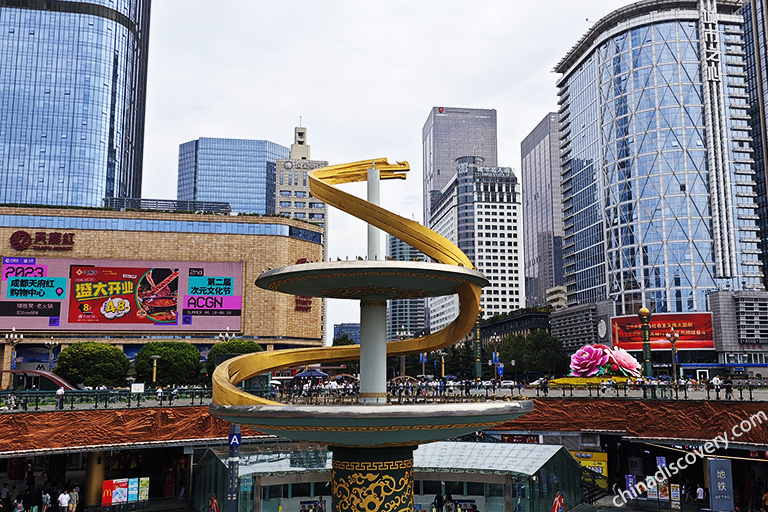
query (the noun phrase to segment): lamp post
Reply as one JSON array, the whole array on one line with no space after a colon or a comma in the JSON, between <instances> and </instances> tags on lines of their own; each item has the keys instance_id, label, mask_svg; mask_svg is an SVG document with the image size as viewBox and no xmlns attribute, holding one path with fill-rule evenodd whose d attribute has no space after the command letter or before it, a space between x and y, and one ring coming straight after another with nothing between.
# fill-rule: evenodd
<instances>
[{"instance_id":1,"label":"lamp post","mask_svg":"<svg viewBox=\"0 0 768 512\"><path fill-rule=\"evenodd\" d=\"M446 355L447 355L445 351L440 350L435 354L441 358L441 376L444 380L445 376L445 364L444 360Z\"/></svg>"},{"instance_id":2,"label":"lamp post","mask_svg":"<svg viewBox=\"0 0 768 512\"><path fill-rule=\"evenodd\" d=\"M11 370L16 370L16 346L23 341L23 334L16 333L15 327L12 327L12 331L10 334L6 332L5 336L6 344L11 346Z\"/></svg>"},{"instance_id":3,"label":"lamp post","mask_svg":"<svg viewBox=\"0 0 768 512\"><path fill-rule=\"evenodd\" d=\"M45 345L47 349L49 354L48 363L48 368L51 372L53 368L53 353L55 349L58 345L58 342L54 341L54 337L50 337L49 339L45 341Z\"/></svg>"},{"instance_id":4,"label":"lamp post","mask_svg":"<svg viewBox=\"0 0 768 512\"><path fill-rule=\"evenodd\" d=\"M160 355L155 354L148 357L153 360L153 378L152 380L153 384L156 383L157 367L157 361L162 358L161 357Z\"/></svg>"},{"instance_id":5,"label":"lamp post","mask_svg":"<svg viewBox=\"0 0 768 512\"><path fill-rule=\"evenodd\" d=\"M650 328L649 324L651 315L649 308L644 307L639 310L638 314L641 324L641 330L643 346L643 375L645 378L649 378L653 376L653 370L651 357L650 334Z\"/></svg>"},{"instance_id":6,"label":"lamp post","mask_svg":"<svg viewBox=\"0 0 768 512\"><path fill-rule=\"evenodd\" d=\"M677 350L676 343L680 337L679 333L675 331L674 327L670 327L670 332L666 334L666 338L670 341L671 345L672 353L672 359L674 379L673 381L676 385L678 378L677 369Z\"/></svg>"},{"instance_id":7,"label":"lamp post","mask_svg":"<svg viewBox=\"0 0 768 512\"><path fill-rule=\"evenodd\" d=\"M410 337L411 337L411 333L406 331L405 326L402 324L400 329L397 333L397 338L401 341ZM406 364L405 354L400 357L400 375L403 376L405 375L405 362Z\"/></svg>"},{"instance_id":8,"label":"lamp post","mask_svg":"<svg viewBox=\"0 0 768 512\"><path fill-rule=\"evenodd\" d=\"M228 325L225 333L219 333L218 336L218 342L226 342L230 341L235 338L235 334L230 332Z\"/></svg>"}]
</instances>

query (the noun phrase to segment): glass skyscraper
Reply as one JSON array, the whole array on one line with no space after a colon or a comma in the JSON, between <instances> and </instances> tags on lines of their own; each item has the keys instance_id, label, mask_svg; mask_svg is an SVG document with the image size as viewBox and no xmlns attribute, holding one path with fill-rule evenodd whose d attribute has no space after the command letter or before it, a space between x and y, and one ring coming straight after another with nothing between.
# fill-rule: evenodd
<instances>
[{"instance_id":1,"label":"glass skyscraper","mask_svg":"<svg viewBox=\"0 0 768 512\"><path fill-rule=\"evenodd\" d=\"M549 113L521 143L523 223L523 232L525 251L525 281L526 303L527 307L547 305L547 290L563 284L562 238L563 234L561 208L560 167L559 148L558 113Z\"/></svg>"},{"instance_id":2,"label":"glass skyscraper","mask_svg":"<svg viewBox=\"0 0 768 512\"><path fill-rule=\"evenodd\" d=\"M432 200L439 196L440 191L456 173L456 159L469 155L482 157L486 166L497 166L497 118L495 110L445 107L433 107L422 130L423 148L423 223L428 225Z\"/></svg>"},{"instance_id":3,"label":"glass skyscraper","mask_svg":"<svg viewBox=\"0 0 768 512\"><path fill-rule=\"evenodd\" d=\"M222 201L229 202L233 212L268 214L275 214L276 165L277 159L288 159L291 152L288 148L266 140L222 139L218 138L200 138L180 145L178 170L177 199L182 200L207 201Z\"/></svg>"},{"instance_id":4,"label":"glass skyscraper","mask_svg":"<svg viewBox=\"0 0 768 512\"><path fill-rule=\"evenodd\" d=\"M387 341L397 340L407 332L407 337L416 337L418 333L423 332L426 325L425 313L426 299L396 299L387 301ZM411 246L387 233L386 238L386 256L397 261L426 261L426 256Z\"/></svg>"},{"instance_id":5,"label":"glass skyscraper","mask_svg":"<svg viewBox=\"0 0 768 512\"><path fill-rule=\"evenodd\" d=\"M768 204L768 180L766 174L766 163L768 163L768 31L766 13L768 2L764 0L747 0L742 10L744 17L744 34L749 101L755 164L758 208L757 213L761 230L761 250L763 262L768 262Z\"/></svg>"},{"instance_id":6,"label":"glass skyscraper","mask_svg":"<svg viewBox=\"0 0 768 512\"><path fill-rule=\"evenodd\" d=\"M44 2L29 0L0 0L0 204L38 204L101 207L106 197L140 197L141 191L149 25L151 0L48 0Z\"/></svg>"},{"instance_id":7,"label":"glass skyscraper","mask_svg":"<svg viewBox=\"0 0 768 512\"><path fill-rule=\"evenodd\" d=\"M707 293L720 289L746 289L762 287L762 270L759 256L755 172L749 123L741 3L735 0L703 1L654 0L635 3L615 11L597 22L557 65L560 109L561 166L564 220L563 257L569 304L586 304L612 298L619 314L633 314L645 305L654 312L707 311Z\"/></svg>"}]
</instances>

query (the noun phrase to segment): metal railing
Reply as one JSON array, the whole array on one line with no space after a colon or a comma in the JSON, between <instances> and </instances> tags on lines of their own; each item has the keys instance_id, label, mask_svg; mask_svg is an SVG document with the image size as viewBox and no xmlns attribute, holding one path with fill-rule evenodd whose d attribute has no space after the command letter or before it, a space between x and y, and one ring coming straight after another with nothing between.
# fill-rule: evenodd
<instances>
[{"instance_id":1,"label":"metal railing","mask_svg":"<svg viewBox=\"0 0 768 512\"><path fill-rule=\"evenodd\" d=\"M511 388L500 388L473 384L467 387L461 386L441 388L433 388L426 386L407 388L392 388L388 390L388 404L458 403L502 400L564 398L580 399L601 398L621 398L639 400L742 401L768 401L768 389L750 384L739 384L728 390L707 385L695 389L687 385L669 384L657 385L635 384L595 385L578 386L566 384L550 385L546 389L541 386L515 386ZM125 389L65 391L62 403L58 401L56 391L0 391L0 413L13 412L48 412L58 410L93 410L210 405L212 397L212 388L179 388L175 390L164 390L161 396L153 389L138 394ZM246 389L249 393L290 405L353 405L358 403L356 389L330 390L318 387L308 389L292 388L257 387Z\"/></svg>"}]
</instances>

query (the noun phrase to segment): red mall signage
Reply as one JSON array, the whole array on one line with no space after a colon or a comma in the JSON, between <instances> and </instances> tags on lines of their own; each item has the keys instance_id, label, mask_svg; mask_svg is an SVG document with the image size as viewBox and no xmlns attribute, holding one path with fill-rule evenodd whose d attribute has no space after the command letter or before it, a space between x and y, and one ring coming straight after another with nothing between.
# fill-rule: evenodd
<instances>
[{"instance_id":1,"label":"red mall signage","mask_svg":"<svg viewBox=\"0 0 768 512\"><path fill-rule=\"evenodd\" d=\"M312 296L297 295L295 298L295 311L307 312L311 312L312 308ZM302 258L297 260L296 264L304 264L309 262L306 258Z\"/></svg>"},{"instance_id":2,"label":"red mall signage","mask_svg":"<svg viewBox=\"0 0 768 512\"><path fill-rule=\"evenodd\" d=\"M72 251L74 244L74 233L48 232L39 231L34 233L34 236L26 231L20 230L13 233L10 237L10 244L16 251L23 251L29 249L35 250L56 251Z\"/></svg>"},{"instance_id":3,"label":"red mall signage","mask_svg":"<svg viewBox=\"0 0 768 512\"><path fill-rule=\"evenodd\" d=\"M671 344L666 335L671 332L672 326L679 337L676 345L676 349L714 349L712 326L712 313L658 313L652 314L649 322L651 350L671 350ZM632 351L642 350L642 338L640 321L638 315L632 315L612 318L612 337L614 346Z\"/></svg>"}]
</instances>

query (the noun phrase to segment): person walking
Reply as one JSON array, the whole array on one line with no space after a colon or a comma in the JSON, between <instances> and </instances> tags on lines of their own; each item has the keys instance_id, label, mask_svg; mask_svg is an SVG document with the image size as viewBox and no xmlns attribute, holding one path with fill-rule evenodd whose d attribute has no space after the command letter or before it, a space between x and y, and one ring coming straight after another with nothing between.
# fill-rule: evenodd
<instances>
[{"instance_id":1,"label":"person walking","mask_svg":"<svg viewBox=\"0 0 768 512\"><path fill-rule=\"evenodd\" d=\"M68 505L68 512L74 512L77 508L79 502L79 498L78 487L74 486L69 493L69 497L70 499Z\"/></svg>"},{"instance_id":2,"label":"person walking","mask_svg":"<svg viewBox=\"0 0 768 512\"><path fill-rule=\"evenodd\" d=\"M49 493L47 489L43 489L42 493L41 494L41 499L42 511L40 512L46 512L50 509L51 503L51 498Z\"/></svg>"},{"instance_id":3,"label":"person walking","mask_svg":"<svg viewBox=\"0 0 768 512\"><path fill-rule=\"evenodd\" d=\"M59 512L68 512L68 507L70 499L69 493L65 490L62 490L57 500Z\"/></svg>"},{"instance_id":4,"label":"person walking","mask_svg":"<svg viewBox=\"0 0 768 512\"><path fill-rule=\"evenodd\" d=\"M56 409L61 410L63 411L65 390L64 390L63 386L60 386L58 390L56 392Z\"/></svg>"},{"instance_id":5,"label":"person walking","mask_svg":"<svg viewBox=\"0 0 768 512\"><path fill-rule=\"evenodd\" d=\"M438 492L435 497L433 503L436 512L443 512L444 500L443 495L439 492Z\"/></svg>"},{"instance_id":6,"label":"person walking","mask_svg":"<svg viewBox=\"0 0 768 512\"><path fill-rule=\"evenodd\" d=\"M716 394L716 399L720 399L719 395L722 383L721 379L720 379L719 375L715 375L715 377L711 380L711 384Z\"/></svg>"},{"instance_id":7,"label":"person walking","mask_svg":"<svg viewBox=\"0 0 768 512\"><path fill-rule=\"evenodd\" d=\"M730 375L726 376L723 382L723 386L725 391L725 399L728 400L732 400L733 398L733 382L730 376L728 376Z\"/></svg>"}]
</instances>

